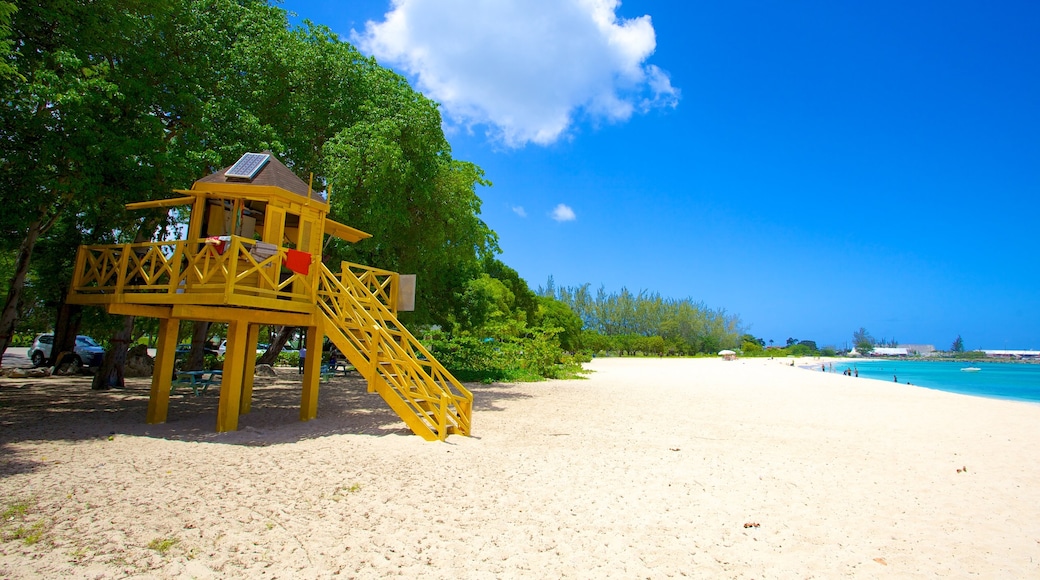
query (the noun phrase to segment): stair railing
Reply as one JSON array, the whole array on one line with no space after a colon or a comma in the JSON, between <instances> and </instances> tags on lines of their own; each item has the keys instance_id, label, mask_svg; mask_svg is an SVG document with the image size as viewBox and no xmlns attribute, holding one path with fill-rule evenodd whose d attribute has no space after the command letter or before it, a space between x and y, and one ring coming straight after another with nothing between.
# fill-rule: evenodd
<instances>
[{"instance_id":1,"label":"stair railing","mask_svg":"<svg viewBox=\"0 0 1040 580\"><path fill-rule=\"evenodd\" d=\"M373 295L370 289L355 276L336 276L322 264L318 285L318 306L330 321L334 322L339 338L352 347L344 353L361 373L416 433L427 438L443 439L450 433L469 434L471 425L472 394L453 377L396 319L387 307ZM383 392L380 386L385 386L389 393Z\"/></svg>"}]
</instances>

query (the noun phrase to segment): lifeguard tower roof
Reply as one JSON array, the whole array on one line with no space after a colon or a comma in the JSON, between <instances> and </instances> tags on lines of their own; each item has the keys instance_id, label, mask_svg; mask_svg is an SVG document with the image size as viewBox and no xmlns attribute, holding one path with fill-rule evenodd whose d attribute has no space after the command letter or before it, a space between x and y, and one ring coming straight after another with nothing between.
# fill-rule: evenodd
<instances>
[{"instance_id":1,"label":"lifeguard tower roof","mask_svg":"<svg viewBox=\"0 0 1040 580\"><path fill-rule=\"evenodd\" d=\"M195 183L236 184L245 184L278 187L295 194L323 203L327 203L325 197L319 193L311 191L307 184L296 175L286 166L270 151L265 151L261 153L247 153L234 164L219 171L199 179Z\"/></svg>"}]
</instances>

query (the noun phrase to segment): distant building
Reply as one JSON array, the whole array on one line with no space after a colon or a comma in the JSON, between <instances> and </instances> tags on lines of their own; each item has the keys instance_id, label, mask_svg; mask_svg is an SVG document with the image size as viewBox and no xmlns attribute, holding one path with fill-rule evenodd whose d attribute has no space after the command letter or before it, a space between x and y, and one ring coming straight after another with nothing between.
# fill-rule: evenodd
<instances>
[{"instance_id":1,"label":"distant building","mask_svg":"<svg viewBox=\"0 0 1040 580\"><path fill-rule=\"evenodd\" d=\"M986 355L987 357L1013 359L1040 359L1040 351L1034 350L1008 350L982 350Z\"/></svg>"},{"instance_id":2,"label":"distant building","mask_svg":"<svg viewBox=\"0 0 1040 580\"><path fill-rule=\"evenodd\" d=\"M907 347L875 347L869 354L872 356L898 356L905 357L909 355Z\"/></svg>"},{"instance_id":3,"label":"distant building","mask_svg":"<svg viewBox=\"0 0 1040 580\"><path fill-rule=\"evenodd\" d=\"M937 352L935 346L930 344L904 344L899 347L905 348L910 355L917 356L932 356Z\"/></svg>"}]
</instances>

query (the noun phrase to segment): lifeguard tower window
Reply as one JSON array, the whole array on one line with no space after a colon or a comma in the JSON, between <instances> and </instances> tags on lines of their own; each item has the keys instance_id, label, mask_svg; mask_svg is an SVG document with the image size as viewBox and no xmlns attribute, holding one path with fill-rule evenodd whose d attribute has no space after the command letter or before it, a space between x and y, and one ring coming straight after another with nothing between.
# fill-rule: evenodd
<instances>
[{"instance_id":1,"label":"lifeguard tower window","mask_svg":"<svg viewBox=\"0 0 1040 580\"><path fill-rule=\"evenodd\" d=\"M226 178L234 178L251 180L270 159L270 155L258 153L245 153L236 163L225 172Z\"/></svg>"},{"instance_id":2,"label":"lifeguard tower window","mask_svg":"<svg viewBox=\"0 0 1040 580\"><path fill-rule=\"evenodd\" d=\"M210 201L208 208L208 215L206 220L205 231L207 236L236 235L252 238L256 230L257 216L262 216L261 212L239 207L230 202Z\"/></svg>"}]
</instances>

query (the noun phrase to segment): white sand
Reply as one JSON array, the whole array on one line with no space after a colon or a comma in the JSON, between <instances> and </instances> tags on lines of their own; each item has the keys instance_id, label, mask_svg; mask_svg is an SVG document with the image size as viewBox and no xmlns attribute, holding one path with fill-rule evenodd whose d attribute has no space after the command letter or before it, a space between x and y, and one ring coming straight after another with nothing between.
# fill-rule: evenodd
<instances>
[{"instance_id":1,"label":"white sand","mask_svg":"<svg viewBox=\"0 0 1040 580\"><path fill-rule=\"evenodd\" d=\"M254 409L237 433L214 435L216 397L173 398L167 425L143 426L146 383L138 380L127 390L92 394L83 380L0 381L0 496L4 507L23 499L31 505L26 518L2 523L0 577L270 578L383 577L471 578L866 577L1040 578L1040 405L967 397L890 383L804 370L765 360L596 359L590 380L511 385L475 385L474 437L432 444L412 435L358 379L336 379L323 386L317 421L296 422L299 387L294 373L258 384ZM40 521L41 539L33 545L9 538L18 524L27 527ZM147 546L161 539L177 541L164 555Z\"/></svg>"}]
</instances>

